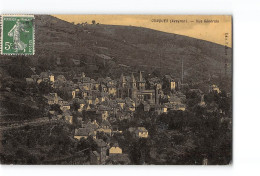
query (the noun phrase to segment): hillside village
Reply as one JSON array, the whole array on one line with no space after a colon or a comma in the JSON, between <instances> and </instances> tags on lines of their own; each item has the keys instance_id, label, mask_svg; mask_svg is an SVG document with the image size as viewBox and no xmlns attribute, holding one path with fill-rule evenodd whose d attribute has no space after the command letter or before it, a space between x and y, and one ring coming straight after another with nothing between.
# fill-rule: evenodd
<instances>
[{"instance_id":1,"label":"hillside village","mask_svg":"<svg viewBox=\"0 0 260 176\"><path fill-rule=\"evenodd\" d=\"M127 153L124 153L124 148L118 144L114 136L120 134L128 132L135 139L149 138L149 131L143 126L141 122L124 129L120 126L120 122L125 121L130 122L134 120L136 111L147 112L153 113L157 116L168 113L171 111L186 111L186 96L182 93L183 85L180 79L172 77L171 75L166 75L161 79L157 77L153 77L145 80L141 71L136 74L126 75L122 74L118 79L114 80L109 77L103 78L99 78L96 80L86 76L84 72L74 75L73 80L67 80L64 75L55 75L50 72L43 72L39 75L33 75L25 80L28 85L45 83L51 87L53 91L43 95L46 105L46 111L50 120L61 120L74 126L74 139L79 140L91 138L97 146L97 150L89 152L90 164L104 164L108 162L121 162L129 165L130 161ZM205 106L204 96L201 90L197 89L190 89L189 92L197 92L200 98L199 106ZM210 92L220 93L219 89L215 84L208 87ZM106 140L103 140L104 136Z\"/></svg>"}]
</instances>

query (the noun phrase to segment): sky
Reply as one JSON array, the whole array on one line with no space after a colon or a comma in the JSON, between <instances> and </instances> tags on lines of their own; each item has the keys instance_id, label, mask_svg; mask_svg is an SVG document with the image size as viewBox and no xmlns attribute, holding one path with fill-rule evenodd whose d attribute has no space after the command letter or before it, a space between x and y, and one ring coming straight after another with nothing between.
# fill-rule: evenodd
<instances>
[{"instance_id":1,"label":"sky","mask_svg":"<svg viewBox=\"0 0 260 176\"><path fill-rule=\"evenodd\" d=\"M87 22L87 23L91 24L93 19L97 23L111 25L117 25L132 26L143 27L165 32L170 33L178 34L187 36L212 42L230 47L232 46L232 16L222 15L52 15L58 18L70 22L74 22L75 24Z\"/></svg>"}]
</instances>

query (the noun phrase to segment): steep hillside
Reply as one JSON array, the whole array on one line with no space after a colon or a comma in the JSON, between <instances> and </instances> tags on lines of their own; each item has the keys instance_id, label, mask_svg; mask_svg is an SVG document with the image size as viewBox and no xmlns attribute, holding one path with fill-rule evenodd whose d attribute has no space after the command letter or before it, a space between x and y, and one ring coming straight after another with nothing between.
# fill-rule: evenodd
<instances>
[{"instance_id":1,"label":"steep hillside","mask_svg":"<svg viewBox=\"0 0 260 176\"><path fill-rule=\"evenodd\" d=\"M217 44L184 36L162 32L145 28L129 26L117 26L97 24L95 25L88 24L84 25L75 25L51 16L45 16L36 16L36 38L35 42L36 46L36 51L34 56L30 56L32 62L32 66L36 66L40 71L45 70L51 70L59 73L71 71L84 71L95 77L108 75L112 77L117 77L123 72L134 72L139 70L143 70L150 73L155 70L160 71L164 74L171 74L176 77L180 77L181 69L181 60L183 60L184 72L184 82L206 82L210 76L212 80L223 80L224 76L226 81L230 81L231 75L231 49ZM81 61L79 65L74 64L75 59ZM227 66L225 70L225 62Z\"/></svg>"}]
</instances>

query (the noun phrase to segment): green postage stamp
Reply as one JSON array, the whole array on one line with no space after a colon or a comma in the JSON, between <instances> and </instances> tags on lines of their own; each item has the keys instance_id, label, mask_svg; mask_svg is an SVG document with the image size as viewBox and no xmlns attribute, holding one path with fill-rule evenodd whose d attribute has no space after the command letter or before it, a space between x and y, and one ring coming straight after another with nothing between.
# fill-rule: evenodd
<instances>
[{"instance_id":1,"label":"green postage stamp","mask_svg":"<svg viewBox=\"0 0 260 176\"><path fill-rule=\"evenodd\" d=\"M34 34L35 29L34 28L34 15L2 15L1 18L1 54L4 55L33 55L35 51Z\"/></svg>"}]
</instances>

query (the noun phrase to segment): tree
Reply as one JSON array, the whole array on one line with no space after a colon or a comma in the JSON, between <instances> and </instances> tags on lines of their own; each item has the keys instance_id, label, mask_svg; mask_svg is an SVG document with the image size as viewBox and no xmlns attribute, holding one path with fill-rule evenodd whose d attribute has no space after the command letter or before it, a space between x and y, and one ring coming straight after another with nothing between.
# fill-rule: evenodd
<instances>
[{"instance_id":1,"label":"tree","mask_svg":"<svg viewBox=\"0 0 260 176\"><path fill-rule=\"evenodd\" d=\"M161 77L162 76L160 70L156 69L152 72L153 77L154 76L157 77Z\"/></svg>"},{"instance_id":2,"label":"tree","mask_svg":"<svg viewBox=\"0 0 260 176\"><path fill-rule=\"evenodd\" d=\"M145 104L141 103L137 106L136 111L137 113L144 112L144 105Z\"/></svg>"},{"instance_id":3,"label":"tree","mask_svg":"<svg viewBox=\"0 0 260 176\"><path fill-rule=\"evenodd\" d=\"M134 164L135 164L139 165L144 163L145 162L149 162L150 159L149 158L150 146L148 144L148 139L144 139L142 138L136 141L134 141L131 143L130 152L130 157Z\"/></svg>"},{"instance_id":4,"label":"tree","mask_svg":"<svg viewBox=\"0 0 260 176\"><path fill-rule=\"evenodd\" d=\"M198 104L201 100L201 96L197 93L195 92L187 92L186 95L188 108L192 108Z\"/></svg>"},{"instance_id":5,"label":"tree","mask_svg":"<svg viewBox=\"0 0 260 176\"><path fill-rule=\"evenodd\" d=\"M97 145L93 139L92 137L88 137L87 139L83 138L80 139L78 143L76 149L77 147L77 151L81 151L84 152L85 155L89 155L90 151L94 151L97 150Z\"/></svg>"},{"instance_id":6,"label":"tree","mask_svg":"<svg viewBox=\"0 0 260 176\"><path fill-rule=\"evenodd\" d=\"M82 138L81 138L78 143L77 146L77 150L79 151L83 151L84 154L87 155L89 154L90 148L89 144L87 140L88 139Z\"/></svg>"},{"instance_id":7,"label":"tree","mask_svg":"<svg viewBox=\"0 0 260 176\"><path fill-rule=\"evenodd\" d=\"M66 88L61 89L63 90L57 89L55 91L59 97L60 96L63 100L67 101L70 100L71 97L69 96L68 91Z\"/></svg>"},{"instance_id":8,"label":"tree","mask_svg":"<svg viewBox=\"0 0 260 176\"><path fill-rule=\"evenodd\" d=\"M29 69L28 65L25 65L16 63L12 64L12 62L9 66L8 64L6 71L7 69L7 71L10 75L11 76L15 78L26 78L31 76L32 72L30 68Z\"/></svg>"},{"instance_id":9,"label":"tree","mask_svg":"<svg viewBox=\"0 0 260 176\"><path fill-rule=\"evenodd\" d=\"M168 98L160 97L159 96L159 101L162 105L163 104L168 102Z\"/></svg>"},{"instance_id":10,"label":"tree","mask_svg":"<svg viewBox=\"0 0 260 176\"><path fill-rule=\"evenodd\" d=\"M102 139L103 141L108 142L109 138L102 130L101 132L99 132L97 133L97 137L98 139Z\"/></svg>"},{"instance_id":11,"label":"tree","mask_svg":"<svg viewBox=\"0 0 260 176\"><path fill-rule=\"evenodd\" d=\"M52 92L53 88L51 86L49 82L42 81L39 85L38 87L41 94L47 94L51 92Z\"/></svg>"},{"instance_id":12,"label":"tree","mask_svg":"<svg viewBox=\"0 0 260 176\"><path fill-rule=\"evenodd\" d=\"M77 128L81 127L81 125L78 120L78 115L74 113L72 115L72 123L75 128Z\"/></svg>"},{"instance_id":13,"label":"tree","mask_svg":"<svg viewBox=\"0 0 260 176\"><path fill-rule=\"evenodd\" d=\"M95 111L88 111L84 110L82 111L83 121L89 120L92 121L97 120L98 116Z\"/></svg>"},{"instance_id":14,"label":"tree","mask_svg":"<svg viewBox=\"0 0 260 176\"><path fill-rule=\"evenodd\" d=\"M77 102L73 102L72 107L73 112L74 111L78 111L78 110L80 107L79 103Z\"/></svg>"},{"instance_id":15,"label":"tree","mask_svg":"<svg viewBox=\"0 0 260 176\"><path fill-rule=\"evenodd\" d=\"M60 115L62 112L61 108L60 110L60 105L58 104L54 104L50 106L50 110L53 111L55 111L59 113Z\"/></svg>"}]
</instances>

